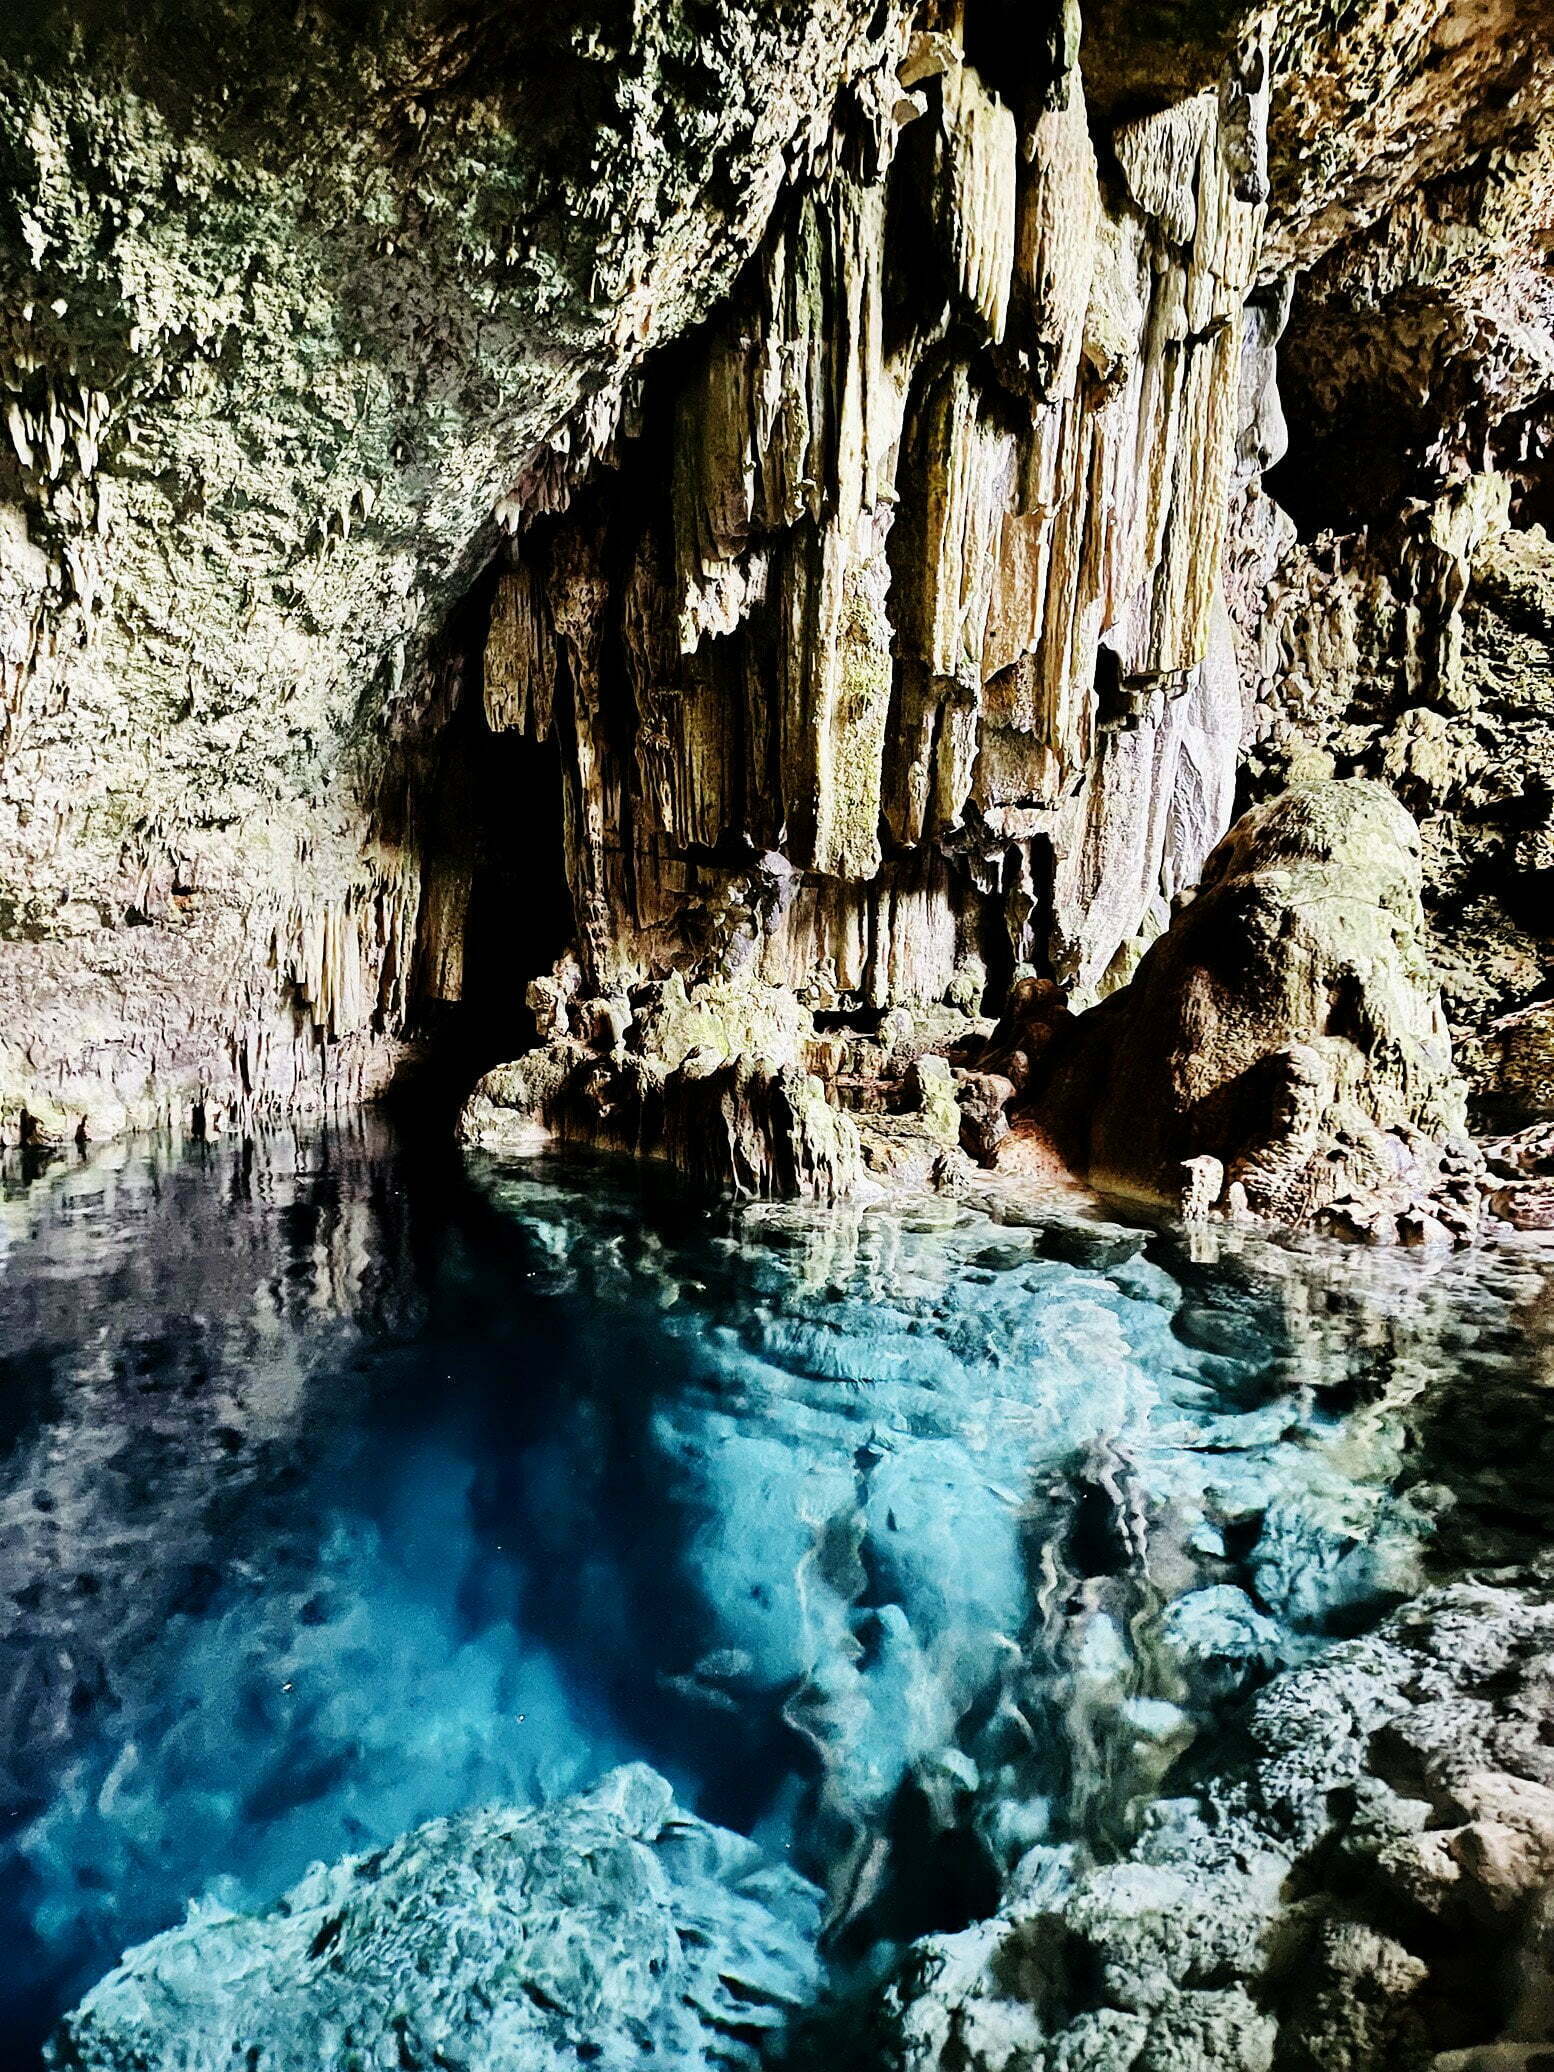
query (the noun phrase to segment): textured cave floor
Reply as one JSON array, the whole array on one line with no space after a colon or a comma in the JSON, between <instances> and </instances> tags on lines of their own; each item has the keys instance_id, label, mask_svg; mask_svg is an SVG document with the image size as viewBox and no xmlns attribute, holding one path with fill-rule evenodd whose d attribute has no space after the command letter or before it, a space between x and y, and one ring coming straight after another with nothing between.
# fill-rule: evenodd
<instances>
[{"instance_id":1,"label":"textured cave floor","mask_svg":"<svg viewBox=\"0 0 1554 2072\"><path fill-rule=\"evenodd\" d=\"M385 1841L438 1812L559 1796L623 1759L651 1761L698 1814L749 1833L824 1886L837 1988L875 1976L907 1939L987 1912L1012 1862L1041 1841L1115 1855L1176 1764L1203 1761L1229 1708L1270 1674L1366 1627L1428 1580L1518 1562L1548 1534L1553 1483L1542 1405L1554 1371L1554 1254L1531 1242L1443 1259L1094 1226L1070 1205L1024 1221L939 1199L836 1208L702 1206L661 1172L568 1155L505 1164L413 1149L375 1126L183 1148L122 1147L5 1174L0 1283L0 1863L0 2059L28 2064L48 2023L130 1944L174 1922L195 1895L268 1902L312 1862Z\"/></svg>"}]
</instances>

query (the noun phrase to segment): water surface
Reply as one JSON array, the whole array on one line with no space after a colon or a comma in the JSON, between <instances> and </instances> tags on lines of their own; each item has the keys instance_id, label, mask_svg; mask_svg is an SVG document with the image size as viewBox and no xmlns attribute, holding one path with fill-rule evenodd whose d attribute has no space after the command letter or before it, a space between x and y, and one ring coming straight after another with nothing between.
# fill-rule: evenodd
<instances>
[{"instance_id":1,"label":"water surface","mask_svg":"<svg viewBox=\"0 0 1554 2072\"><path fill-rule=\"evenodd\" d=\"M50 2022L131 1943L172 1924L200 1894L243 1905L271 1900L305 1869L466 1805L555 1797L631 1757L654 1763L699 1814L753 1834L823 1886L837 1988L877 1972L909 1936L973 1919L1030 1849L1062 1863L1125 1848L1148 1797L1258 1681L1370 1622L1429 1578L1516 1561L1548 1534L1554 1478L1543 1408L1554 1365L1549 1255L1535 1246L1444 1261L1161 1233L1128 1238L1006 1204L709 1208L657 1171L560 1155L509 1165L409 1150L375 1127L174 1149L138 1147L6 1172L0 1268L0 1746L0 2054L26 2065Z\"/></svg>"}]
</instances>

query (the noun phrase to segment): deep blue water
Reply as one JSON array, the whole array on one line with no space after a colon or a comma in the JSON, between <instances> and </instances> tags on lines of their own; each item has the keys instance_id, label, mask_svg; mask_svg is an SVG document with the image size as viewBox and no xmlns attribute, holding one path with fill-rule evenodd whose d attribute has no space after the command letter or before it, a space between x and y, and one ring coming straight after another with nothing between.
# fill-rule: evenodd
<instances>
[{"instance_id":1,"label":"deep blue water","mask_svg":"<svg viewBox=\"0 0 1554 2072\"><path fill-rule=\"evenodd\" d=\"M1154 1234L1137 1254L943 1203L837 1210L707 1207L655 1172L561 1156L506 1167L406 1149L377 1130L123 1151L6 1174L0 1276L0 1846L0 2057L28 2065L48 2025L132 1943L178 1920L193 1897L267 1902L307 1868L466 1805L557 1796L629 1757L653 1762L698 1813L753 1834L825 1886L838 1973L879 1961L910 1935L971 1919L1025 1850L1123 1847L1145 1799L1255 1682L1364 1624L1431 1575L1515 1559L1547 1534L1554 1478L1542 1407L1554 1364L1547 1256L1534 1247L1447 1263Z\"/></svg>"}]
</instances>

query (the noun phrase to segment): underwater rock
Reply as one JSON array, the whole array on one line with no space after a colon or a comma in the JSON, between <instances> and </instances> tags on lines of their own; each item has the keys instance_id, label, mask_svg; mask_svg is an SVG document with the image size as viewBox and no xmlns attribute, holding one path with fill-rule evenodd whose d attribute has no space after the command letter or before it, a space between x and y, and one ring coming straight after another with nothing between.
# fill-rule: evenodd
<instances>
[{"instance_id":1,"label":"underwater rock","mask_svg":"<svg viewBox=\"0 0 1554 2072\"><path fill-rule=\"evenodd\" d=\"M1554 1697L1546 1673L1554 1626L1549 1575L1536 1573L1511 1586L1461 1585L1426 1593L1365 1639L1346 1643L1269 1683L1248 1707L1228 1755L1203 1756L1192 1795L1156 1802L1126 1860L1085 1869L1040 1846L1017 1868L998 1914L961 1933L918 1943L881 2002L887 2063L903 2072L929 2072L953 2058L969 2072L1111 2072L1146 2066L1208 2072L1264 2072L1273 2063L1339 2072L1383 2072L1480 2062L1472 2047L1505 2047L1483 2063L1532 2062L1551 2039L1546 1984L1554 1903Z\"/></svg>"},{"instance_id":2,"label":"underwater rock","mask_svg":"<svg viewBox=\"0 0 1554 2072\"><path fill-rule=\"evenodd\" d=\"M0 1854L0 1914L20 1953L49 1948L60 2009L221 1870L245 1912L326 1862L457 1808L547 1801L633 1754L696 1780L717 1820L755 1831L825 1889L841 1958L995 1910L1016 1865L1022 1921L1043 1863L1128 1856L1151 1796L1182 1791L1189 1734L1209 1769L1224 1758L1223 1714L1263 1677L1314 1656L1420 1588L1423 1565L1522 1561L1547 1520L1549 1346L1516 1323L1544 1273L1532 1245L1423 1261L1326 1243L1287 1248L1233 1225L1141 1236L986 1177L985 1199L766 1204L687 1216L681 1188L596 1160L474 1164L447 1224L407 1166L284 1138L254 1171L238 1143L145 1168L111 1216L114 1151L12 1206L3 1316L13 1360L57 1343L56 1415L8 1463L0 1500L0 1588L17 1606L0 1650L16 1805ZM1159 2038L1240 2031L1236 1997L1163 2011ZM1154 2019L1130 2004L1096 2021L1121 2042ZM553 1328L568 1346L554 1370L542 1350Z\"/></svg>"},{"instance_id":3,"label":"underwater rock","mask_svg":"<svg viewBox=\"0 0 1554 2072\"><path fill-rule=\"evenodd\" d=\"M679 2068L748 2066L813 1992L820 1893L789 1869L764 1863L753 1844L684 1813L664 1779L640 1763L614 1771L588 1792L539 1809L498 1808L427 1823L385 1849L314 1869L270 1910L253 1916L201 1905L185 1923L135 1950L61 2023L46 2052L54 2072L129 2072L152 2065L192 2072L227 2072L238 2063L280 2072L350 2065L458 2066L469 2072L561 2072L586 2065L610 2072L653 2058Z\"/></svg>"},{"instance_id":4,"label":"underwater rock","mask_svg":"<svg viewBox=\"0 0 1554 2072\"><path fill-rule=\"evenodd\" d=\"M1462 1240L1477 1228L1476 1156L1466 1138L1465 1097L1425 950L1417 831L1405 810L1383 787L1362 780L1303 784L1245 815L1210 858L1200 887L1126 988L1083 1017L1035 1106L1074 1141L1077 1161L1096 1185L1160 1201L1359 1231L1371 1237Z\"/></svg>"}]
</instances>

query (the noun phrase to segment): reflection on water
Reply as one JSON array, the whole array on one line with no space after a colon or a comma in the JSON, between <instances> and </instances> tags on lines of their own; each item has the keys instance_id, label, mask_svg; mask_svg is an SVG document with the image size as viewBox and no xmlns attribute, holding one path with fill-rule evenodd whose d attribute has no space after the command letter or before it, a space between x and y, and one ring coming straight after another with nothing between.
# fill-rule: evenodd
<instances>
[{"instance_id":1,"label":"reflection on water","mask_svg":"<svg viewBox=\"0 0 1554 2072\"><path fill-rule=\"evenodd\" d=\"M307 1867L474 1803L548 1799L636 1756L655 1764L699 1813L752 1834L824 1886L835 1975L862 1976L904 1938L974 1917L1018 1857L1118 1850L1170 1764L1256 1682L1370 1620L1431 1573L1518 1559L1547 1529L1552 1476L1541 1391L1554 1374L1554 1331L1537 1247L1440 1263L1236 1239L1132 1243L955 1206L704 1209L656 1173L559 1157L499 1168L410 1155L371 1131L164 1153L120 1150L8 1182L0 1290L0 1585L11 1604L0 1642L0 2046L10 2061L130 1943L177 1920L192 1895L268 1901Z\"/></svg>"}]
</instances>

